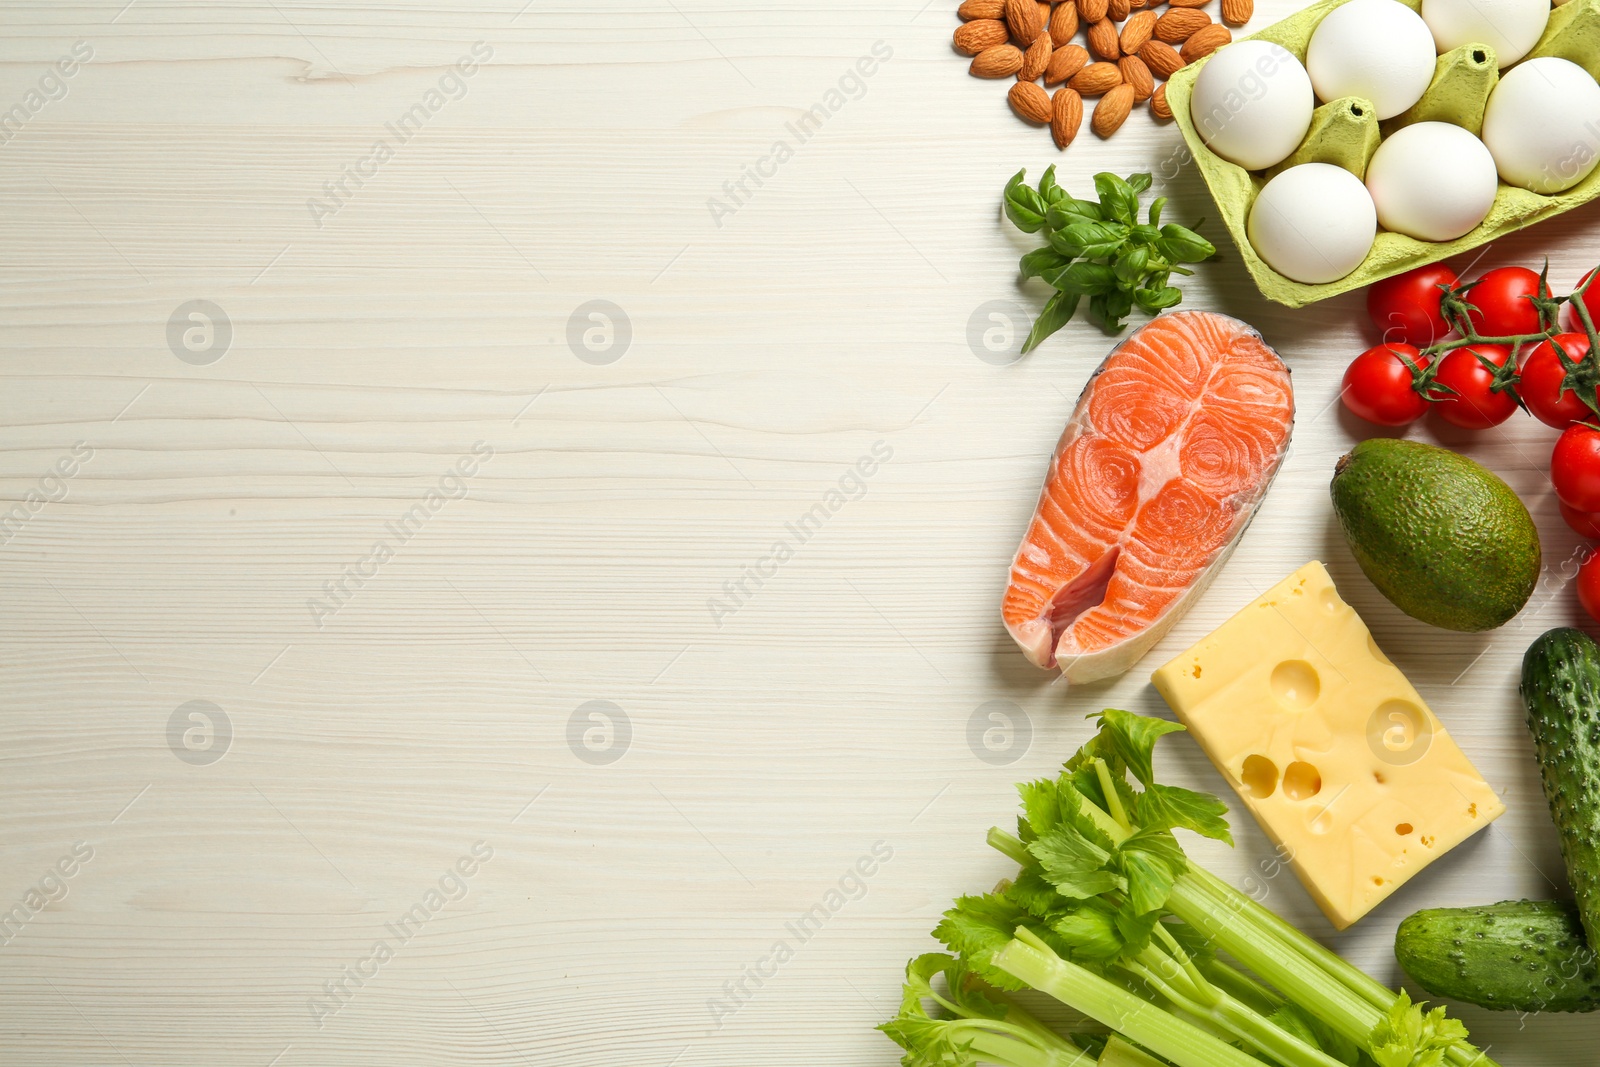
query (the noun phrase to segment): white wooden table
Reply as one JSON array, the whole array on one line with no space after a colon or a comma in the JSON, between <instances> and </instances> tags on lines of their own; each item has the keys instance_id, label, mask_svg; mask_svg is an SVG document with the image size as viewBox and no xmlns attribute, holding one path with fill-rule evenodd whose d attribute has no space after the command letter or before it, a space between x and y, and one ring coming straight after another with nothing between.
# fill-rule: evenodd
<instances>
[{"instance_id":1,"label":"white wooden table","mask_svg":"<svg viewBox=\"0 0 1600 1067\"><path fill-rule=\"evenodd\" d=\"M1253 321L1293 364L1301 412L1292 456L1243 545L1209 593L1143 665L1116 683L1068 692L1013 651L998 622L998 595L1054 440L1106 338L1076 322L1025 361L985 361L968 343L969 320L987 301L1042 302L1013 281L1025 239L998 220L998 192L1013 170L1059 162L1064 185L1084 191L1096 169L1152 169L1178 220L1214 215L1195 169L1174 162L1178 134L1138 113L1115 138L1059 153L949 50L954 2L559 2L4 0L0 108L40 106L0 138L5 213L0 497L24 510L2 536L0 904L25 903L0 952L0 1057L9 1065L886 1064L898 1054L872 1027L894 1011L901 969L951 898L1008 873L982 833L1013 818L1013 782L1049 771L1089 733L1083 715L1108 704L1161 712L1146 674L1294 567L1318 556L1510 805L1509 814L1340 937L1287 874L1272 882L1269 904L1393 982L1392 928L1415 907L1553 894L1564 878L1513 687L1523 648L1547 626L1575 619L1569 534L1543 476L1553 435L1526 419L1458 444L1522 490L1544 533L1547 577L1526 617L1490 636L1448 635L1405 619L1363 582L1333 526L1325 488L1335 459L1361 431L1333 403L1343 364L1367 342L1358 295L1292 313L1256 296L1230 245L1186 287L1186 302ZM1600 1020L1464 1011L1475 1035L1517 1067L1593 1062ZM1549 259L1562 284L1596 261L1598 212L1585 210L1493 247L1481 266ZM1236 851L1201 843L1192 851L1238 884L1270 853L1242 816ZM992 700L1021 709L1011 751L969 746L970 722ZM1179 739L1160 760L1173 781L1225 791L1197 748ZM787 558L760 563L801 517L842 486L840 504ZM788 125L841 87L840 107L802 144ZM730 1011L713 1002L755 964L771 973ZM804 941L787 926L818 903L838 905ZM79 41L92 55L57 82L47 76ZM1256 26L1296 6L1268 0Z\"/></svg>"}]
</instances>

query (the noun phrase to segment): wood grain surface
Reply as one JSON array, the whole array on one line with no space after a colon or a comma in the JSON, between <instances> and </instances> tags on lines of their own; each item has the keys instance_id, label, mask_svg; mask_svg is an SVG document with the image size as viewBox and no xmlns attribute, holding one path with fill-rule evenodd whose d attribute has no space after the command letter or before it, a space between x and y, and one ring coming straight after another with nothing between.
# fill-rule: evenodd
<instances>
[{"instance_id":1,"label":"wood grain surface","mask_svg":"<svg viewBox=\"0 0 1600 1067\"><path fill-rule=\"evenodd\" d=\"M1391 982L1393 927L1414 908L1566 892L1513 683L1523 649L1546 626L1574 620L1573 552L1544 474L1553 435L1524 416L1494 432L1445 438L1499 471L1524 495L1544 534L1546 578L1525 616L1489 636L1447 634L1403 618L1364 581L1332 526L1326 488L1334 460L1363 432L1335 404L1342 367L1370 339L1358 293L1293 313L1256 296L1230 245L1186 286L1186 303L1251 320L1293 365L1300 411L1292 455L1244 542L1212 588L1145 663L1116 682L1069 691L1023 661L998 624L999 591L1057 434L1108 339L1077 322L1019 362L980 343L995 306L1023 325L1044 297L1014 280L1026 239L999 219L999 189L1015 169L1059 163L1063 184L1082 191L1096 170L1152 170L1176 220L1215 215L1174 130L1139 112L1108 142L1084 132L1066 154L1008 113L1004 84L975 81L950 46L954 2L432 2L0 2L0 107L28 113L0 135L0 188L7 202L1 325L0 906L24 908L0 946L0 1059L9 1065L893 1064L898 1052L871 1027L895 1011L901 970L950 899L1009 873L982 834L1013 817L1013 782L1050 770L1089 733L1083 716L1108 704L1162 713L1147 673L1308 558L1320 558L1511 809L1347 934L1336 936L1289 874L1268 880L1268 904ZM1593 1063L1600 1021L1460 1012L1506 1067ZM1491 247L1479 267L1550 259L1553 280L1569 285L1598 258L1593 206ZM1194 851L1236 885L1258 876L1269 846L1245 817L1235 850L1202 842ZM1195 745L1171 741L1160 772L1189 786L1227 791ZM791 952L729 1009L727 989L782 941ZM840 105L802 139L791 127L832 91ZM1263 0L1252 29L1292 12L1293 0ZM998 707L1016 729L974 743ZM91 58L52 76L81 41Z\"/></svg>"}]
</instances>

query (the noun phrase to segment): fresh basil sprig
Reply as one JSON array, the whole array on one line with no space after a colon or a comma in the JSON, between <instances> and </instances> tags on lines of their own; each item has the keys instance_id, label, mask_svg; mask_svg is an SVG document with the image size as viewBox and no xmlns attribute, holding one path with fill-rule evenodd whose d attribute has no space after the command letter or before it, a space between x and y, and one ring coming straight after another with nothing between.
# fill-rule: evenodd
<instances>
[{"instance_id":1,"label":"fresh basil sprig","mask_svg":"<svg viewBox=\"0 0 1600 1067\"><path fill-rule=\"evenodd\" d=\"M1193 274L1180 264L1201 262L1216 254L1215 246L1189 228L1160 221L1166 198L1158 197L1149 204L1146 223L1139 220L1140 196L1152 186L1149 173L1131 174L1126 180L1106 171L1095 176L1097 201L1075 199L1056 183L1053 165L1045 171L1035 189L1025 182L1026 169L1019 171L1006 185L1004 200L1006 216L1027 233L1042 233L1047 244L1021 257L1022 279L1040 277L1057 290L1038 316L1021 350L1027 353L1072 318L1083 296L1089 297L1088 317L1109 334L1121 332L1134 306L1152 314L1180 303L1183 293L1168 282L1172 274Z\"/></svg>"}]
</instances>

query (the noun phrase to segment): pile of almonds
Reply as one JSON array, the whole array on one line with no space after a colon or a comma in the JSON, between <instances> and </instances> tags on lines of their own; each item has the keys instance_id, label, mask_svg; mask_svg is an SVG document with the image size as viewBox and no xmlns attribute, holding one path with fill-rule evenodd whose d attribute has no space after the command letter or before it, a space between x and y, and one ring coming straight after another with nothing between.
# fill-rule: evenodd
<instances>
[{"instance_id":1,"label":"pile of almonds","mask_svg":"<svg viewBox=\"0 0 1600 1067\"><path fill-rule=\"evenodd\" d=\"M1254 0L1220 0L1220 24L1202 10L1212 0L1165 0L1166 11L1155 10L1164 0L964 0L957 11L965 23L954 32L955 49L972 57L971 75L993 79L1017 77L1007 96L1013 110L1027 122L1050 126L1057 148L1066 149L1083 123L1083 97L1098 97L1089 126L1100 138L1107 138L1123 124L1135 103L1148 100L1152 114L1160 121L1173 117L1165 96L1165 80L1184 65L1197 61L1233 39L1226 25L1241 26L1253 15ZM1073 43L1081 26L1087 47ZM1062 85L1051 95L1038 82L1046 86Z\"/></svg>"}]
</instances>

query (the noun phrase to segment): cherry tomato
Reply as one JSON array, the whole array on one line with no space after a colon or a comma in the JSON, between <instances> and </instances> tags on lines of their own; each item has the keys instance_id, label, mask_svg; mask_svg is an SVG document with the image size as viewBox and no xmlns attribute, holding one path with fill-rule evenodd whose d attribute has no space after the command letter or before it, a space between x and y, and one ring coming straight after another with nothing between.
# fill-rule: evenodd
<instances>
[{"instance_id":1,"label":"cherry tomato","mask_svg":"<svg viewBox=\"0 0 1600 1067\"><path fill-rule=\"evenodd\" d=\"M1425 369L1429 363L1412 344L1397 343L1376 346L1360 354L1348 367L1342 382L1342 396L1345 406L1355 415L1369 422L1387 426L1403 426L1422 416L1429 403L1412 388L1412 372L1401 355Z\"/></svg>"},{"instance_id":2,"label":"cherry tomato","mask_svg":"<svg viewBox=\"0 0 1600 1067\"><path fill-rule=\"evenodd\" d=\"M1583 536L1593 539L1600 540L1600 514L1582 512L1558 501L1558 506L1561 516L1571 529Z\"/></svg>"},{"instance_id":3,"label":"cherry tomato","mask_svg":"<svg viewBox=\"0 0 1600 1067\"><path fill-rule=\"evenodd\" d=\"M1566 372L1551 342L1545 341L1528 351L1520 369L1519 393L1532 414L1546 424L1561 429L1591 416L1593 412L1572 390L1561 391ZM1553 339L1571 360L1582 360L1589 349L1586 335L1574 333L1561 333Z\"/></svg>"},{"instance_id":4,"label":"cherry tomato","mask_svg":"<svg viewBox=\"0 0 1600 1067\"><path fill-rule=\"evenodd\" d=\"M1594 619L1600 622L1600 552L1591 551L1579 567L1576 584L1579 599L1586 612Z\"/></svg>"},{"instance_id":5,"label":"cherry tomato","mask_svg":"<svg viewBox=\"0 0 1600 1067\"><path fill-rule=\"evenodd\" d=\"M1490 271L1471 287L1465 299L1479 310L1468 317L1480 336L1506 336L1535 333L1540 331L1538 310L1527 297L1540 295L1540 278L1538 273L1523 267L1503 267Z\"/></svg>"},{"instance_id":6,"label":"cherry tomato","mask_svg":"<svg viewBox=\"0 0 1600 1067\"><path fill-rule=\"evenodd\" d=\"M1490 388L1494 380L1494 374L1482 364L1475 353L1480 353L1499 367L1503 367L1511 357L1511 348L1502 345L1478 344L1452 350L1441 358L1435 381L1451 388L1455 393L1441 396L1433 405L1439 417L1456 426L1475 430L1484 429L1501 424L1517 410L1516 400L1509 391L1494 392Z\"/></svg>"},{"instance_id":7,"label":"cherry tomato","mask_svg":"<svg viewBox=\"0 0 1600 1067\"><path fill-rule=\"evenodd\" d=\"M1600 281L1596 281L1584 294L1582 301L1593 322L1600 326ZM1581 322L1573 309L1573 302L1569 302L1563 309L1563 321L1568 328L1575 331L1582 331ZM1583 287L1596 272L1590 270L1580 281L1574 291Z\"/></svg>"},{"instance_id":8,"label":"cherry tomato","mask_svg":"<svg viewBox=\"0 0 1600 1067\"><path fill-rule=\"evenodd\" d=\"M1552 453L1550 473L1556 493L1561 502L1578 511L1591 513L1600 512L1600 431L1585 425L1574 425L1567 428L1559 437Z\"/></svg>"},{"instance_id":9,"label":"cherry tomato","mask_svg":"<svg viewBox=\"0 0 1600 1067\"><path fill-rule=\"evenodd\" d=\"M1443 264L1429 264L1377 282L1367 290L1367 305L1369 316L1387 342L1401 342L1423 348L1442 338L1451 330L1440 309L1441 285L1453 287L1459 282L1456 273ZM1600 291L1595 298L1600 302Z\"/></svg>"}]
</instances>

